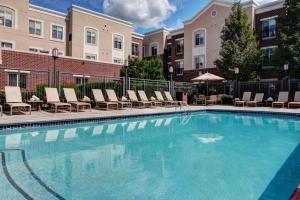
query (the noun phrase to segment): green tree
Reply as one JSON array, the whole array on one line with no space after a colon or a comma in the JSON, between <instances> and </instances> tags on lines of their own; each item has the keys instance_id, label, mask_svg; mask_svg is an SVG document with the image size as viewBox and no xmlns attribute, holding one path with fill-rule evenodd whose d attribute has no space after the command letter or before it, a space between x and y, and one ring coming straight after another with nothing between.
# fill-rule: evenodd
<instances>
[{"instance_id":1,"label":"green tree","mask_svg":"<svg viewBox=\"0 0 300 200\"><path fill-rule=\"evenodd\" d=\"M278 21L281 26L278 29L278 56L281 64L278 70L279 79L284 75L283 70L283 64L288 63L289 65L289 76L293 78L300 78L300 0L286 0L285 4L286 10L286 15L279 17Z\"/></svg>"},{"instance_id":2,"label":"green tree","mask_svg":"<svg viewBox=\"0 0 300 200\"><path fill-rule=\"evenodd\" d=\"M160 80L164 79L163 72L163 65L161 59L158 57L154 57L150 59L149 59L129 58L127 72L128 76L132 78L149 79L156 80ZM126 72L124 67L121 71L121 76L125 76Z\"/></svg>"},{"instance_id":3,"label":"green tree","mask_svg":"<svg viewBox=\"0 0 300 200\"><path fill-rule=\"evenodd\" d=\"M232 8L232 12L226 20L225 18L225 25L222 31L221 39L222 39L220 54L220 58L215 61L215 64L228 79L234 79L235 76L234 71L235 68L239 68L239 75L240 79L245 81L250 80L257 78L257 73L259 65L261 61L261 54L258 47L255 34L248 20L248 18L240 3L239 2L234 4Z\"/></svg>"}]
</instances>

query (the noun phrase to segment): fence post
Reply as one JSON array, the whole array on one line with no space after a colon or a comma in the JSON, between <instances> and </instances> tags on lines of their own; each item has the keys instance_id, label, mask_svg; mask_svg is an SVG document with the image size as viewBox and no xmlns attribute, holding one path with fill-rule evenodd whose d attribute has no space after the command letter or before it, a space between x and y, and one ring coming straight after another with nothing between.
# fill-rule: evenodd
<instances>
[{"instance_id":1,"label":"fence post","mask_svg":"<svg viewBox=\"0 0 300 200\"><path fill-rule=\"evenodd\" d=\"M125 96L126 90L126 82L125 77L122 77L122 83L123 81L122 86L122 96Z\"/></svg>"},{"instance_id":2,"label":"fence post","mask_svg":"<svg viewBox=\"0 0 300 200\"><path fill-rule=\"evenodd\" d=\"M85 82L86 78L83 74L83 94L82 99L86 94L86 80Z\"/></svg>"},{"instance_id":3,"label":"fence post","mask_svg":"<svg viewBox=\"0 0 300 200\"><path fill-rule=\"evenodd\" d=\"M57 84L59 96L61 95L61 80L60 73L61 72L57 71L57 80L58 78Z\"/></svg>"},{"instance_id":4,"label":"fence post","mask_svg":"<svg viewBox=\"0 0 300 200\"><path fill-rule=\"evenodd\" d=\"M145 79L143 82L143 89L145 92Z\"/></svg>"}]
</instances>

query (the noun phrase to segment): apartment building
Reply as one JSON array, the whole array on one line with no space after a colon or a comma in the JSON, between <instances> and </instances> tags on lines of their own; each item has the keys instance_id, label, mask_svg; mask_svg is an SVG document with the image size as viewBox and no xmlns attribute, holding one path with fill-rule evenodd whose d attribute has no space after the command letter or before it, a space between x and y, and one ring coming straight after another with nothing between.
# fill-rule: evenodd
<instances>
[{"instance_id":1,"label":"apartment building","mask_svg":"<svg viewBox=\"0 0 300 200\"><path fill-rule=\"evenodd\" d=\"M219 74L220 72L214 64L214 61L218 58L221 45L221 31L225 23L225 19L229 16L233 3L221 0L213 0L190 19L185 21L183 27L177 30L169 31L163 28L145 34L144 42L145 50L145 56L162 55L165 67L167 70L171 65L174 69L174 79L178 81L189 81L200 73L209 72ZM271 3L260 5L255 1L252 0L241 3L249 19L249 23L255 30L258 36L258 40L264 59L261 74L263 79L270 79L273 77L271 72L274 67L274 52L277 47L277 37L276 33L278 16L284 15L285 11L283 1L279 0ZM163 46L165 50L162 50Z\"/></svg>"},{"instance_id":2,"label":"apartment building","mask_svg":"<svg viewBox=\"0 0 300 200\"><path fill-rule=\"evenodd\" d=\"M125 60L130 56L139 57L143 57L143 35L133 32L133 24L129 22L73 5L64 13L59 12L30 4L28 0L0 0L0 38L1 46L0 67L8 74L1 79L2 85L27 85L19 83L20 81L25 82L30 76L28 73L33 70L51 71L53 67L53 60L51 55L52 49L57 48L59 52L59 57L57 64L61 72L79 74L80 76L85 75L114 76L118 77ZM24 75L20 75L20 71L24 72Z\"/></svg>"}]
</instances>

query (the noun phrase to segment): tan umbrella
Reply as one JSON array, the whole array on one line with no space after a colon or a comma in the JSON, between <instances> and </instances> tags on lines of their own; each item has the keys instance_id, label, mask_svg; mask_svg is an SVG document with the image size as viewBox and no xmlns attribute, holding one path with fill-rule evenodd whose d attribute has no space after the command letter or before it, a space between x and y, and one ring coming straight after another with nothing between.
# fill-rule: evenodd
<instances>
[{"instance_id":1,"label":"tan umbrella","mask_svg":"<svg viewBox=\"0 0 300 200\"><path fill-rule=\"evenodd\" d=\"M205 81L207 84L207 97L208 95L208 82L211 81L220 81L225 79L221 77L207 72L207 73L200 75L197 77L191 80L192 81L196 82L201 81Z\"/></svg>"}]
</instances>

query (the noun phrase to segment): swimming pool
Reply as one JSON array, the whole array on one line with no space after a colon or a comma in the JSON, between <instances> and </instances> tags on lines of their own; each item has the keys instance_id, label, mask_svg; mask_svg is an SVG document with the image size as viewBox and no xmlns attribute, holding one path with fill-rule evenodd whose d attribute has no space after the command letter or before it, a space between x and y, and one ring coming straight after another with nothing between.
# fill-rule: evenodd
<instances>
[{"instance_id":1,"label":"swimming pool","mask_svg":"<svg viewBox=\"0 0 300 200\"><path fill-rule=\"evenodd\" d=\"M249 200L256 199L287 199L300 182L300 117L275 116L271 115L227 113L219 112L200 112L187 115L180 114L127 119L93 123L85 123L47 127L20 129L0 132L1 165L0 170L0 199L74 199L78 200L111 199L209 199L215 200L226 199L232 200L237 199Z\"/></svg>"}]
</instances>

